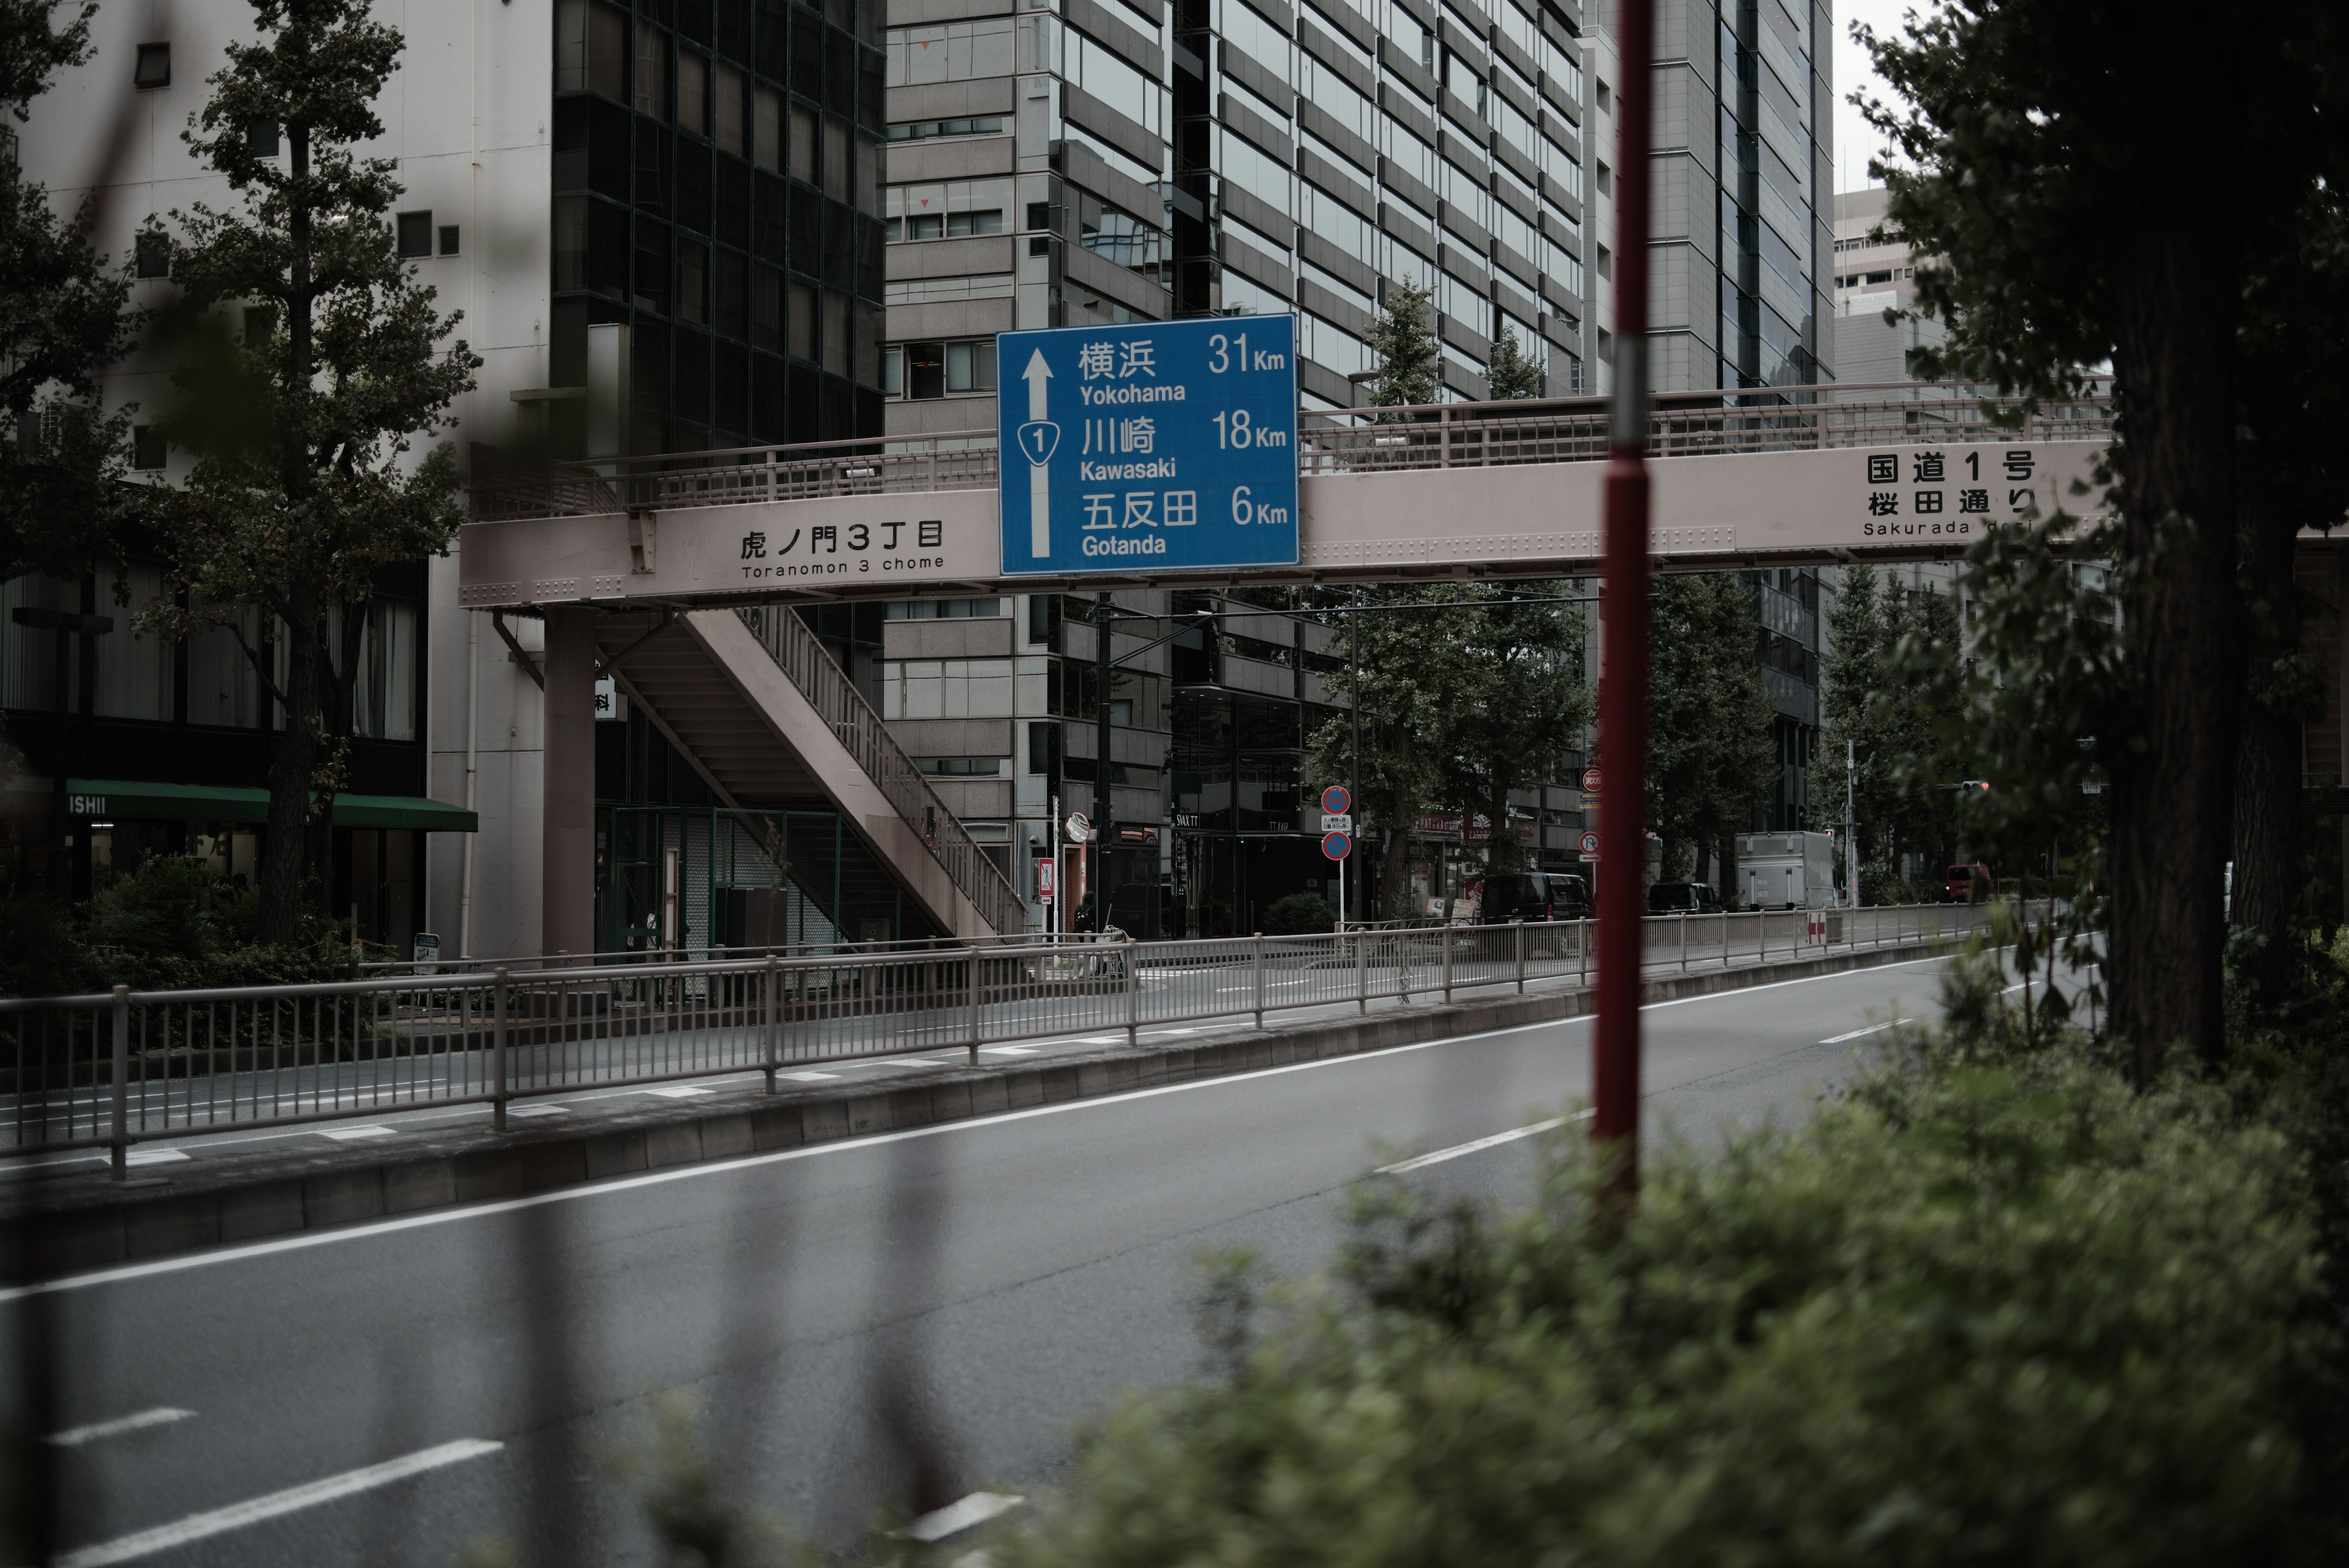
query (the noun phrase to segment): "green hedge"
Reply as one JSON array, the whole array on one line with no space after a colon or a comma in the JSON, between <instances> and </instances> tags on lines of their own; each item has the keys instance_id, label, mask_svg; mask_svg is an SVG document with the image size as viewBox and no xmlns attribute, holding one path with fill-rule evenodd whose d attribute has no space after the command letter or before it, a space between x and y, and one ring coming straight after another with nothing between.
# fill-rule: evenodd
<instances>
[{"instance_id":1,"label":"green hedge","mask_svg":"<svg viewBox=\"0 0 2349 1568\"><path fill-rule=\"evenodd\" d=\"M1208 1295L1207 1336L1224 1372L1201 1386L1124 1402L1087 1439L1066 1495L1001 1555L1013 1568L1612 1563L1700 1568L1777 1564L2195 1564L2331 1559L2329 1427L2340 1365L2303 1145L2245 1112L2242 1096L2184 1084L2140 1095L2076 1046L2033 1056L1912 1037L1903 1058L1795 1128L1753 1131L1710 1153L1653 1152L1637 1210L1612 1241L1587 1225L1594 1168L1579 1137L1557 1137L1536 1203L1506 1219L1383 1179L1364 1184L1340 1269L1259 1309L1252 1275L1226 1265Z\"/></svg>"},{"instance_id":2,"label":"green hedge","mask_svg":"<svg viewBox=\"0 0 2349 1568\"><path fill-rule=\"evenodd\" d=\"M0 899L0 996L42 996L92 993L119 983L143 990L292 983L356 977L356 957L336 922L306 916L304 942L292 946L259 944L250 940L257 923L258 894L233 885L204 860L187 857L150 855L106 893L86 905L67 909L38 898Z\"/></svg>"}]
</instances>

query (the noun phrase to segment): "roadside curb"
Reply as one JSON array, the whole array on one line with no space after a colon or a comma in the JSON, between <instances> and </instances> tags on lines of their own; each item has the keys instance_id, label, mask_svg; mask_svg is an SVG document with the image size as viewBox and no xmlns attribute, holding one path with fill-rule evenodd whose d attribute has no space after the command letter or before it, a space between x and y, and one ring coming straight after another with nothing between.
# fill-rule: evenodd
<instances>
[{"instance_id":1,"label":"roadside curb","mask_svg":"<svg viewBox=\"0 0 2349 1568\"><path fill-rule=\"evenodd\" d=\"M1110 1047L1039 1061L946 1068L911 1083L711 1091L708 1104L630 1106L551 1126L402 1134L398 1146L285 1148L212 1158L175 1168L168 1179L126 1189L94 1172L26 1180L0 1233L10 1278L18 1281L463 1204L517 1198L602 1179L865 1136L1579 1016L1588 1011L1591 991L1580 988L1504 994L1282 1026L1223 1028L1164 1044ZM1942 956L1961 945L1953 939L1647 980L1642 1002L1668 1001Z\"/></svg>"}]
</instances>

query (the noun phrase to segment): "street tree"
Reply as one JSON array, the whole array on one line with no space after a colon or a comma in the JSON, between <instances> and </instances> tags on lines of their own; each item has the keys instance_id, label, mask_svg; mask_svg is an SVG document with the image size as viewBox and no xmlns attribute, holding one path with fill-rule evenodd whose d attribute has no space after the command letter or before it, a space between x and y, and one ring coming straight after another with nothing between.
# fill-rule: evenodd
<instances>
[{"instance_id":1,"label":"street tree","mask_svg":"<svg viewBox=\"0 0 2349 1568\"><path fill-rule=\"evenodd\" d=\"M1402 282L1387 281L1385 300L1366 337L1367 345L1379 366L1369 389L1369 402L1378 406L1422 405L1435 402L1441 392L1441 349L1431 321L1433 289L1407 278Z\"/></svg>"},{"instance_id":2,"label":"street tree","mask_svg":"<svg viewBox=\"0 0 2349 1568\"><path fill-rule=\"evenodd\" d=\"M384 130L373 104L401 52L401 35L372 19L366 0L254 0L255 41L234 44L183 138L202 161L226 180L237 203L173 213L172 264L185 320L168 436L194 459L184 485L157 491L153 514L184 609L158 599L143 618L176 637L228 628L284 716L269 762L270 813L260 879L264 941L291 941L296 933L313 825L323 829L342 781L368 600L379 569L445 548L461 519L454 454L444 441L418 455L414 443L440 431L479 363L400 255L388 217L399 192L393 162L354 151ZM285 157L268 155L282 127Z\"/></svg>"},{"instance_id":3,"label":"street tree","mask_svg":"<svg viewBox=\"0 0 2349 1568\"><path fill-rule=\"evenodd\" d=\"M119 486L131 411L102 409L97 375L128 350L136 328L127 271L90 246L88 234L95 197L70 217L58 216L44 186L23 176L11 128L0 124L0 409L7 439L0 439L0 580L36 567L78 575L105 556L125 510ZM89 57L89 5L57 26L60 0L0 0L0 108L20 124L57 71Z\"/></svg>"},{"instance_id":4,"label":"street tree","mask_svg":"<svg viewBox=\"0 0 2349 1568\"><path fill-rule=\"evenodd\" d=\"M2248 651L2242 741L2236 771L2230 909L2233 924L2253 935L2242 966L2259 1003L2271 1006L2288 999L2292 926L2308 918L2302 822L2303 726L2323 718L2325 681L2302 646L2306 597L2293 570L2301 532L2334 529L2349 519L2349 461L2337 434L2349 417L2349 370L2335 353L2310 349L2349 338L2349 206L2335 178L2311 193L2295 244L2255 280L2247 296L2241 339L2244 361L2240 444L2241 540Z\"/></svg>"},{"instance_id":5,"label":"street tree","mask_svg":"<svg viewBox=\"0 0 2349 1568\"><path fill-rule=\"evenodd\" d=\"M1382 909L1402 911L1418 817L1429 810L1485 816L1492 825L1487 866L1503 871L1524 864L1526 846L1508 827L1508 796L1553 777L1566 753L1578 746L1591 712L1580 657L1584 620L1572 605L1526 601L1565 597L1567 585L1551 581L1508 584L1444 584L1379 590L1371 603L1399 607L1355 616L1361 650L1359 691L1350 668L1324 677L1339 710L1310 737L1319 777L1361 780L1361 809L1388 831L1380 873ZM1359 774L1352 753L1351 704L1358 695L1365 718Z\"/></svg>"},{"instance_id":6,"label":"street tree","mask_svg":"<svg viewBox=\"0 0 2349 1568\"><path fill-rule=\"evenodd\" d=\"M1426 680L1425 628L1412 625L1432 612L1393 610L1350 616L1349 638L1358 639L1358 663L1325 675L1324 685L1340 709L1309 737L1319 777L1355 784L1355 809L1365 827L1375 824L1382 835L1382 851L1376 873L1375 896L1380 915L1393 919L1406 911L1411 861L1418 838L1419 817L1435 806L1442 785L1439 758L1429 740L1441 726L1442 682ZM1367 601L1375 604L1424 602L1430 590L1399 587L1371 590ZM1361 711L1361 755L1354 752L1354 708Z\"/></svg>"},{"instance_id":7,"label":"street tree","mask_svg":"<svg viewBox=\"0 0 2349 1568\"><path fill-rule=\"evenodd\" d=\"M1770 709L1755 658L1755 620L1752 593L1732 574L1659 574L1652 590L1647 826L1661 841L1662 872L1667 880L1702 871L1707 855L1717 854L1724 886L1733 887L1736 833L1747 827L1777 768Z\"/></svg>"},{"instance_id":8,"label":"street tree","mask_svg":"<svg viewBox=\"0 0 2349 1568\"><path fill-rule=\"evenodd\" d=\"M1509 827L1508 796L1557 777L1566 752L1578 747L1593 714L1583 665L1584 618L1572 604L1522 602L1567 597L1569 585L1559 580L1455 586L1450 597L1479 607L1428 612L1444 619L1427 629L1427 646L1443 675L1437 742L1445 804L1466 817L1485 814L1491 824L1486 866L1495 871L1515 870L1527 862L1529 846L1538 843L1538 815L1524 840Z\"/></svg>"},{"instance_id":9,"label":"street tree","mask_svg":"<svg viewBox=\"0 0 2349 1568\"><path fill-rule=\"evenodd\" d=\"M1828 651L1821 670L1822 736L1810 770L1811 825L1819 828L1840 827L1849 793L1858 839L1845 851L1857 857L1863 882L1896 898L1900 867L1910 851L1922 851L1930 863L1946 863L1958 849L1958 784L1977 774L1962 748L1961 732L1943 724L1961 700L1953 688L1895 674L1898 657L1956 659L1961 639L1955 597L1930 585L1911 587L1865 566L1846 567L1828 613Z\"/></svg>"},{"instance_id":10,"label":"street tree","mask_svg":"<svg viewBox=\"0 0 2349 1568\"><path fill-rule=\"evenodd\" d=\"M2057 400L2076 390L2084 367L2110 363L2123 425L2115 452L2117 587L2129 655L2097 727L2112 773L2109 945L2113 1026L2146 1077L2181 1043L2212 1061L2223 1054L2221 867L2228 854L2244 672L2239 511L2245 303L2252 279L2287 248L2318 177L2338 161L2344 44L2335 0L2277 0L2252 27L2215 30L2188 0L1941 0L1895 38L1858 33L1905 107L1867 106L1900 156L1870 167L1889 187L1888 221L1939 265L1918 269L1919 303L1950 325L1948 347L1917 357L1923 368ZM2182 118L2147 82L2193 79L2202 111ZM2174 200L2180 188L2211 193L2192 211Z\"/></svg>"},{"instance_id":11,"label":"street tree","mask_svg":"<svg viewBox=\"0 0 2349 1568\"><path fill-rule=\"evenodd\" d=\"M1545 369L1526 354L1516 338L1514 328L1506 324L1492 350L1486 371L1490 399L1496 400L1526 399L1543 396L1547 389Z\"/></svg>"}]
</instances>

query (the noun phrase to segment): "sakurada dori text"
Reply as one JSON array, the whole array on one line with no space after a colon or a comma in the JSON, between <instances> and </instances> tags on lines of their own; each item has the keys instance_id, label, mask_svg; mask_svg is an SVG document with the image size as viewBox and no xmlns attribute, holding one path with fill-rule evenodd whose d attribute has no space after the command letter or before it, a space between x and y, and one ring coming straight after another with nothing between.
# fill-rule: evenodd
<instances>
[{"instance_id":1,"label":"sakurada dori text","mask_svg":"<svg viewBox=\"0 0 2349 1568\"><path fill-rule=\"evenodd\" d=\"M2035 454L2028 449L2009 449L1990 458L2004 469L1982 483L1983 452L1970 450L1954 459L1939 450L1908 453L1908 489L1873 487L1902 485L1902 453L1874 453L1867 455L1868 511L1870 521L1862 527L1865 536L1933 534L1971 535L1974 521L1987 522L1992 514L1994 488L2004 488L2006 514L2025 516L2036 511L2035 491L2029 483L2034 478ZM1918 521L1895 522L1905 516Z\"/></svg>"},{"instance_id":2,"label":"sakurada dori text","mask_svg":"<svg viewBox=\"0 0 2349 1568\"><path fill-rule=\"evenodd\" d=\"M911 548L934 551L943 547L943 520L926 520L910 523L900 521L869 524L818 524L792 530L788 538L779 539L761 529L746 532L740 542L742 576L749 579L802 576L826 576L874 570L873 549L878 545L881 571L933 569L946 566L944 556L896 555L907 544L903 531L912 528ZM786 559L800 550L804 539L806 559L795 562ZM845 550L849 559L835 559Z\"/></svg>"}]
</instances>

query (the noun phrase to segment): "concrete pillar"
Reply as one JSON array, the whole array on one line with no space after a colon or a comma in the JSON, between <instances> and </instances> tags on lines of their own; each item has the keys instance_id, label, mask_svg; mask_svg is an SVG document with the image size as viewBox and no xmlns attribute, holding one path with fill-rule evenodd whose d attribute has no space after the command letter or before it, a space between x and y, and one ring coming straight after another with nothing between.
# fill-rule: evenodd
<instances>
[{"instance_id":1,"label":"concrete pillar","mask_svg":"<svg viewBox=\"0 0 2349 1568\"><path fill-rule=\"evenodd\" d=\"M543 941L544 953L586 954L595 950L595 825L594 612L585 607L560 607L547 612L543 689Z\"/></svg>"}]
</instances>

